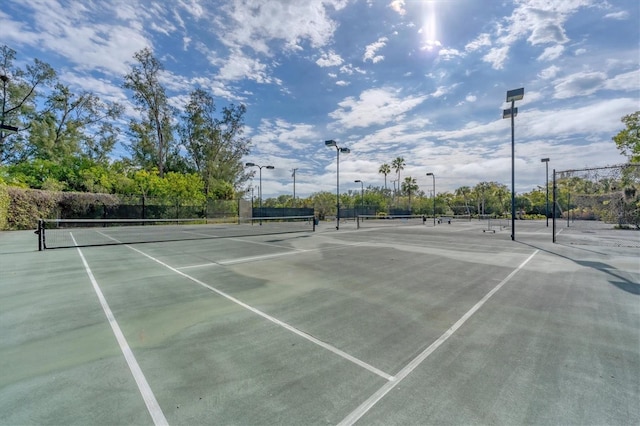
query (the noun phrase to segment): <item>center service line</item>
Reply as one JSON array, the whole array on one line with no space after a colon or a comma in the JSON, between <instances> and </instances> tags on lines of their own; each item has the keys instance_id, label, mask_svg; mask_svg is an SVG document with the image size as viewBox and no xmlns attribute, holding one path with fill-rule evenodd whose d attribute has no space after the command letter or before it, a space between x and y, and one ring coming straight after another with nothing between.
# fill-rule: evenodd
<instances>
[{"instance_id":1,"label":"center service line","mask_svg":"<svg viewBox=\"0 0 640 426\"><path fill-rule=\"evenodd\" d=\"M80 257L101 305L119 345L149 412L155 425L169 425L137 361L106 300L80 248L76 247ZM77 242L71 233L69 234L77 247Z\"/></svg>"},{"instance_id":2,"label":"center service line","mask_svg":"<svg viewBox=\"0 0 640 426\"><path fill-rule=\"evenodd\" d=\"M154 261L172 271L208 289L250 311L299 336L318 345L351 362L389 381L394 379L392 376L349 354L327 343L320 340L313 336L259 310L222 291L191 276L129 245L125 246Z\"/></svg>"},{"instance_id":3,"label":"center service line","mask_svg":"<svg viewBox=\"0 0 640 426\"><path fill-rule=\"evenodd\" d=\"M445 342L476 312L521 269L540 251L538 249L523 262L494 288L490 291L452 326L433 343L415 358L396 375L394 381L389 381L340 422L338 426L343 426L352 425L368 412L371 408L404 379L429 356Z\"/></svg>"}]
</instances>

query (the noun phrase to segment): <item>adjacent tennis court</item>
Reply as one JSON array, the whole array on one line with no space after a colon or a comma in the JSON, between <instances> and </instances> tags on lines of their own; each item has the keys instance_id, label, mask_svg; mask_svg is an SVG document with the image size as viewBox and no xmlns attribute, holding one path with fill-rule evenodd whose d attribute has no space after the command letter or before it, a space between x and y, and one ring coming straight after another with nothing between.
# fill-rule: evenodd
<instances>
[{"instance_id":1,"label":"adjacent tennis court","mask_svg":"<svg viewBox=\"0 0 640 426\"><path fill-rule=\"evenodd\" d=\"M38 251L39 236L30 231L0 233L0 328L0 424L387 424L640 424L640 232L568 228L560 232L557 244L551 243L551 229L542 221L516 223L516 241L511 241L509 223L481 221L402 221L375 226L374 219L358 229L357 222L321 223L310 231L306 223L294 232L251 235L205 229L205 238L172 238L168 241L129 244L125 236L149 226L138 226L115 233L115 228L103 226L96 232L110 244ZM178 231L190 233L201 224L182 224Z\"/></svg>"}]
</instances>

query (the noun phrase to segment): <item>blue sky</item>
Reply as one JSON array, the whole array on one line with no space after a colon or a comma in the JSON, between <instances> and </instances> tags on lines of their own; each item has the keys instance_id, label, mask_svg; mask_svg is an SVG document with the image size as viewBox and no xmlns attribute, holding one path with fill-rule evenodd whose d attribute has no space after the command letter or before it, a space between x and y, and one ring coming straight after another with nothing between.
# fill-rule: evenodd
<instances>
[{"instance_id":1,"label":"blue sky","mask_svg":"<svg viewBox=\"0 0 640 426\"><path fill-rule=\"evenodd\" d=\"M39 58L55 67L63 83L127 105L127 114L135 114L121 83L130 68L134 52L149 46L167 69L162 78L174 106L181 108L191 90L199 86L213 93L219 105L244 103L247 107L246 129L253 142L251 154L244 160L276 167L262 172L263 197L293 193L292 169L296 169L296 196L306 196L322 190L335 192L336 150L323 145L330 138L352 151L340 157L340 191L360 190L359 178L366 186L384 186L384 176L378 173L380 165L401 155L407 164L400 177L412 176L427 194L433 182L427 172L435 173L437 193L489 180L511 186L511 121L501 119L507 89L526 88L515 123L515 192L526 192L545 182L545 168L539 159L550 156L550 171L625 163L610 138L622 129L621 117L640 109L640 7L637 0L495 0L189 0L161 1L126 0L76 1L46 0L4 0L0 9L0 41L17 51L19 66ZM392 188L393 172L386 185Z\"/></svg>"}]
</instances>

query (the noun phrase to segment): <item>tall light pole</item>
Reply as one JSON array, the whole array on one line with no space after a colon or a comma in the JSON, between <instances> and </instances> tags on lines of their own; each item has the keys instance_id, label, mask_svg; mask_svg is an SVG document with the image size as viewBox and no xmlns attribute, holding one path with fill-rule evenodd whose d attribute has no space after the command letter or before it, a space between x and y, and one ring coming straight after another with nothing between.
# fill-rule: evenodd
<instances>
[{"instance_id":1,"label":"tall light pole","mask_svg":"<svg viewBox=\"0 0 640 426\"><path fill-rule=\"evenodd\" d=\"M363 181L358 179L358 180L353 181L356 183L361 183L361 210L360 215L364 214L364 200L363 195L364 197L364 192L363 185L364 187Z\"/></svg>"},{"instance_id":2,"label":"tall light pole","mask_svg":"<svg viewBox=\"0 0 640 426\"><path fill-rule=\"evenodd\" d=\"M258 165L252 162L248 162L244 164L246 165L244 166L251 167L255 167L259 168L259 207L262 209L262 184L261 178L261 174L262 168L270 169L274 169L274 166L270 165L264 166ZM262 217L262 210L261 211L260 210L260 214Z\"/></svg>"},{"instance_id":3,"label":"tall light pole","mask_svg":"<svg viewBox=\"0 0 640 426\"><path fill-rule=\"evenodd\" d=\"M550 158L542 158L540 162L544 162L546 167L546 205L545 209L546 223L547 228L549 225L549 217L548 213L549 207L549 197L548 176L548 163L550 160Z\"/></svg>"},{"instance_id":4,"label":"tall light pole","mask_svg":"<svg viewBox=\"0 0 640 426\"><path fill-rule=\"evenodd\" d=\"M293 204L295 207L296 201L295 189L295 185L296 179L295 181L296 176L296 172L298 169L299 168L294 168L293 170L292 168L293 186Z\"/></svg>"},{"instance_id":5,"label":"tall light pole","mask_svg":"<svg viewBox=\"0 0 640 426\"><path fill-rule=\"evenodd\" d=\"M435 196L436 196L435 187L435 174L431 172L425 174L428 176L431 176L433 180L433 217L434 227L436 224L435 207L436 203Z\"/></svg>"},{"instance_id":6,"label":"tall light pole","mask_svg":"<svg viewBox=\"0 0 640 426\"><path fill-rule=\"evenodd\" d=\"M394 209L395 208L396 196L396 182L398 182L397 178L396 180L392 180L393 186L394 186L394 190L393 194L392 201L394 205Z\"/></svg>"},{"instance_id":7,"label":"tall light pole","mask_svg":"<svg viewBox=\"0 0 640 426\"><path fill-rule=\"evenodd\" d=\"M507 91L506 98L506 102L511 102L511 108L503 110L503 119L507 118L511 119L511 176L512 183L511 194L511 239L515 241L515 153L514 130L514 119L518 112L517 108L515 108L515 101L523 99L524 93L524 88L515 89Z\"/></svg>"},{"instance_id":8,"label":"tall light pole","mask_svg":"<svg viewBox=\"0 0 640 426\"><path fill-rule=\"evenodd\" d=\"M339 164L340 152L347 154L350 153L350 149L345 147L339 147L336 142L337 141L331 140L325 140L325 146L332 147L336 147L337 157L337 164L336 183L337 181L336 190L337 213L336 216L336 230L339 230L340 212L339 187Z\"/></svg>"}]
</instances>

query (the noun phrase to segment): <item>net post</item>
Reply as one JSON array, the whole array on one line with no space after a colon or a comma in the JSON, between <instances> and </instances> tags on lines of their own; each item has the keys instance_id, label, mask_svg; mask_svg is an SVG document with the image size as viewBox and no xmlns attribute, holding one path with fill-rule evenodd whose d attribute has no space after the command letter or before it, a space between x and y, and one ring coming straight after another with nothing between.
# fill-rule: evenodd
<instances>
[{"instance_id":1,"label":"net post","mask_svg":"<svg viewBox=\"0 0 640 426\"><path fill-rule=\"evenodd\" d=\"M38 235L38 251L43 251L44 247L43 248L44 230L44 226L43 221L42 219L38 219L36 234Z\"/></svg>"},{"instance_id":2,"label":"net post","mask_svg":"<svg viewBox=\"0 0 640 426\"><path fill-rule=\"evenodd\" d=\"M556 171L554 167L553 172L553 184L552 182L553 188L552 195L553 199L552 208L552 243L556 243L556 207L557 209L556 202L556 194L557 190L556 183Z\"/></svg>"},{"instance_id":3,"label":"net post","mask_svg":"<svg viewBox=\"0 0 640 426\"><path fill-rule=\"evenodd\" d=\"M355 229L360 229L360 215L357 215L356 218L356 222L357 228Z\"/></svg>"}]
</instances>

